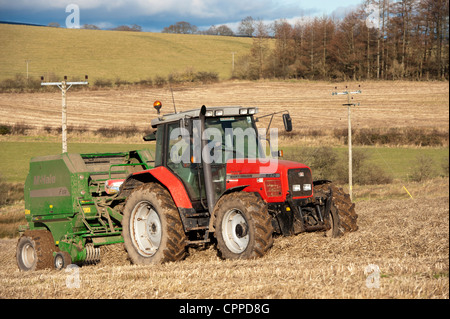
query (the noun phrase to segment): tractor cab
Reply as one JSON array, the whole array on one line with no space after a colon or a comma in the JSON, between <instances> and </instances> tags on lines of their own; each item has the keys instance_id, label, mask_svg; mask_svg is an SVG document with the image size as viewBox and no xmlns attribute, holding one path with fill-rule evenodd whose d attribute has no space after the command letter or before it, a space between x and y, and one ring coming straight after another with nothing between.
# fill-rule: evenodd
<instances>
[{"instance_id":1,"label":"tractor cab","mask_svg":"<svg viewBox=\"0 0 450 319\"><path fill-rule=\"evenodd\" d=\"M153 136L146 136L144 140L156 140L156 154L155 167L164 166L174 173L184 184L191 200L196 208L208 210L207 203L208 197L204 171L205 167L211 171L212 192L211 197L213 206L227 190L227 163L243 163L256 162L257 160L268 161L273 158L272 154L279 154L270 150L267 155L267 145L264 135L259 135L254 116L258 113L258 108L246 108L238 106L229 106L227 107L211 107L159 116L151 122L153 128L157 129ZM155 109L160 110L161 102L155 102Z\"/></svg>"}]
</instances>

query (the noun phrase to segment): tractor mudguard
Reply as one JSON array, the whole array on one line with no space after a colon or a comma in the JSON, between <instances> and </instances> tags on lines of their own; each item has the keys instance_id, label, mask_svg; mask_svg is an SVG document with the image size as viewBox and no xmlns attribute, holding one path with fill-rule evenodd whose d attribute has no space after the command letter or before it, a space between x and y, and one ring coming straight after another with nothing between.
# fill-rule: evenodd
<instances>
[{"instance_id":1,"label":"tractor mudguard","mask_svg":"<svg viewBox=\"0 0 450 319\"><path fill-rule=\"evenodd\" d=\"M165 167L161 166L156 168L151 169L131 174L124 182L121 187L119 196L123 195L128 196L132 189L145 183L156 181L165 187L171 195L177 208L191 209L193 208L192 203L186 190L184 185L177 176L173 174L170 170Z\"/></svg>"},{"instance_id":2,"label":"tractor mudguard","mask_svg":"<svg viewBox=\"0 0 450 319\"><path fill-rule=\"evenodd\" d=\"M315 180L317 181L313 181L313 185L315 186L324 185L322 184L332 183L332 181L328 180Z\"/></svg>"}]
</instances>

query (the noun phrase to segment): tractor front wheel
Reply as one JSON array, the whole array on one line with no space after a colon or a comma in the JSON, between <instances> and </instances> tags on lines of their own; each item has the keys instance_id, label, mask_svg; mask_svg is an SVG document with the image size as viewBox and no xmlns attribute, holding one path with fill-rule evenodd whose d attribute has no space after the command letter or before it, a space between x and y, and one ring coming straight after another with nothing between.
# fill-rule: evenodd
<instances>
[{"instance_id":1,"label":"tractor front wheel","mask_svg":"<svg viewBox=\"0 0 450 319\"><path fill-rule=\"evenodd\" d=\"M241 192L236 192L223 196L218 202L214 213L215 219L215 235L217 239L217 244L220 256L225 259L248 259L261 257L273 246L273 229L271 221L271 217L268 212L267 206L263 200L257 195L253 193Z\"/></svg>"},{"instance_id":2,"label":"tractor front wheel","mask_svg":"<svg viewBox=\"0 0 450 319\"><path fill-rule=\"evenodd\" d=\"M345 193L343 189L338 187L331 183L325 183L314 187L314 192L316 195L329 196L330 192L332 195L332 202L330 216L331 229L326 232L326 236L333 237L338 237L348 232L353 232L358 230L357 221L358 216L355 210L355 204L350 199L349 194Z\"/></svg>"},{"instance_id":3,"label":"tractor front wheel","mask_svg":"<svg viewBox=\"0 0 450 319\"><path fill-rule=\"evenodd\" d=\"M158 184L154 183L149 183L135 189L128 198L124 209L123 226L123 232L124 244L130 258L134 264L158 264L171 261L177 261L182 259L185 255L185 248L186 238L178 211L168 191Z\"/></svg>"}]
</instances>

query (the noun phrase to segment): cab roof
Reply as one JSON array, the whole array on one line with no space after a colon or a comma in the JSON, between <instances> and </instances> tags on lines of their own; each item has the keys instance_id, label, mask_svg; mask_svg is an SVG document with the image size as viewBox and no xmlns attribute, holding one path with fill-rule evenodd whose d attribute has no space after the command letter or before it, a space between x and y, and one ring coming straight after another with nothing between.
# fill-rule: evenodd
<instances>
[{"instance_id":1,"label":"cab roof","mask_svg":"<svg viewBox=\"0 0 450 319\"><path fill-rule=\"evenodd\" d=\"M206 107L206 117L224 117L246 115L253 115L258 113L258 109L254 107L247 108L240 106L225 106L221 107ZM169 114L163 115L159 117L152 120L150 125L154 128L161 124L174 122L184 118L199 118L201 108L197 109L185 111Z\"/></svg>"}]
</instances>

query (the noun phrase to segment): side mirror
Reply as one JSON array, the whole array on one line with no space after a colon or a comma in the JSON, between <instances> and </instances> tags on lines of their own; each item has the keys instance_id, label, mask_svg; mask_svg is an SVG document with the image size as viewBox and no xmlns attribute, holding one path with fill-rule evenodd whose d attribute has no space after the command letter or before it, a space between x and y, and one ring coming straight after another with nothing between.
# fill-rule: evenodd
<instances>
[{"instance_id":1,"label":"side mirror","mask_svg":"<svg viewBox=\"0 0 450 319\"><path fill-rule=\"evenodd\" d=\"M144 141L156 141L156 132L157 131L153 132L143 137Z\"/></svg>"},{"instance_id":2,"label":"side mirror","mask_svg":"<svg viewBox=\"0 0 450 319\"><path fill-rule=\"evenodd\" d=\"M292 130L292 120L290 116L290 114L284 114L282 115L283 119L284 125L286 132L291 132Z\"/></svg>"}]
</instances>

